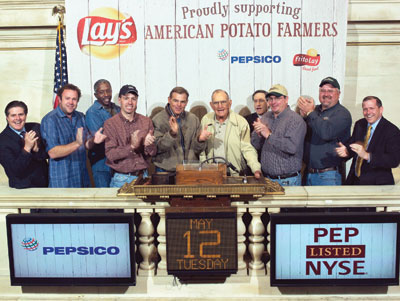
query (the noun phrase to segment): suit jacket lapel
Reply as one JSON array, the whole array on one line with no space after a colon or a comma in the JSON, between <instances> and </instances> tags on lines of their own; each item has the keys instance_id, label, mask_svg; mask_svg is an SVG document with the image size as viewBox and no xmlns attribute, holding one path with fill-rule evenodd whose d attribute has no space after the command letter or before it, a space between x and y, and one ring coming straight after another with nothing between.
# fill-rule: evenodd
<instances>
[{"instance_id":1,"label":"suit jacket lapel","mask_svg":"<svg viewBox=\"0 0 400 301\"><path fill-rule=\"evenodd\" d=\"M21 146L22 144L22 140L23 140L19 135L9 128L8 124L7 127L6 133L9 138L14 141L20 144Z\"/></svg>"}]
</instances>

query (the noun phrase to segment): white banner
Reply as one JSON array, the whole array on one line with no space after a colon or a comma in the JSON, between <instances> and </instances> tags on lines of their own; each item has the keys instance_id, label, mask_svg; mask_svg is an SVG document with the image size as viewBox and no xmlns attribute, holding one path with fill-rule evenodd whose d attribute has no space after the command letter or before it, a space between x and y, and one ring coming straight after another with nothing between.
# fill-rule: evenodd
<instances>
[{"instance_id":1,"label":"white banner","mask_svg":"<svg viewBox=\"0 0 400 301\"><path fill-rule=\"evenodd\" d=\"M66 0L66 16L69 81L81 87L83 95L79 107L79 111L86 111L93 101L93 83L100 78L108 79L112 84L115 102L120 87L127 83L135 85L139 91L138 111L148 115L154 107L165 105L170 90L176 86L184 86L190 93L189 107L200 104L208 106L212 91L218 88L227 90L233 101L233 109L238 112L244 105L252 109L251 94L257 89L268 89L273 84L280 83L287 87L289 94L289 103L293 105L299 95L308 94L317 99L319 82L326 76L336 77L341 85L343 98L347 20L347 0L333 0L306 1L298 0L277 1L257 0L252 1L226 0L217 1L157 0L146 1L130 0L90 0L84 1Z\"/></svg>"}]
</instances>

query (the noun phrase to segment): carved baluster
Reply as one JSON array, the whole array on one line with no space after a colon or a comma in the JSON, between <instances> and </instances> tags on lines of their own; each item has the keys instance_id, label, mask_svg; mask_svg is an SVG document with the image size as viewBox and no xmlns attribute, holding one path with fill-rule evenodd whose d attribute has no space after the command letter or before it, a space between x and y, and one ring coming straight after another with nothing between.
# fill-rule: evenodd
<instances>
[{"instance_id":1,"label":"carved baluster","mask_svg":"<svg viewBox=\"0 0 400 301\"><path fill-rule=\"evenodd\" d=\"M267 252L269 256L270 254L270 237L271 229L270 222L270 218L268 219L267 230ZM267 210L268 214L271 213L278 213L280 212L280 208L268 208ZM270 259L267 263L267 275L271 275L270 272Z\"/></svg>"},{"instance_id":2,"label":"carved baluster","mask_svg":"<svg viewBox=\"0 0 400 301\"><path fill-rule=\"evenodd\" d=\"M265 228L261 220L261 216L264 212L265 208L250 208L249 211L252 217L249 227L249 234L250 232L249 240L250 242L249 247L249 251L252 258L249 264L249 269L250 275L265 275L265 264L261 260L261 258L265 248L264 243L264 236Z\"/></svg>"},{"instance_id":3,"label":"carved baluster","mask_svg":"<svg viewBox=\"0 0 400 301\"><path fill-rule=\"evenodd\" d=\"M139 244L139 251L143 258L143 260L140 264L138 274L141 275L154 275L155 265L153 261L153 255L156 250L154 243L154 227L150 218L152 213L152 209L138 209L137 211L141 216L142 219L138 229L140 246Z\"/></svg>"},{"instance_id":4,"label":"carved baluster","mask_svg":"<svg viewBox=\"0 0 400 301\"><path fill-rule=\"evenodd\" d=\"M162 208L160 209L156 209L156 214L157 212L160 218L157 228L158 237L157 239L159 244L158 244L157 249L159 256L160 254L161 259L158 263L157 268L157 275L163 275L161 276L167 275L166 248L166 225L165 214L165 210L166 209Z\"/></svg>"},{"instance_id":5,"label":"carved baluster","mask_svg":"<svg viewBox=\"0 0 400 301\"><path fill-rule=\"evenodd\" d=\"M246 237L245 238L246 227L244 223L242 218L244 213L246 212L246 208L237 208L237 228L238 260L238 270L237 275L247 275L246 263L244 260L244 255L246 251L246 247L245 243ZM232 202L232 206L234 206L240 204L242 204L238 202Z\"/></svg>"}]
</instances>

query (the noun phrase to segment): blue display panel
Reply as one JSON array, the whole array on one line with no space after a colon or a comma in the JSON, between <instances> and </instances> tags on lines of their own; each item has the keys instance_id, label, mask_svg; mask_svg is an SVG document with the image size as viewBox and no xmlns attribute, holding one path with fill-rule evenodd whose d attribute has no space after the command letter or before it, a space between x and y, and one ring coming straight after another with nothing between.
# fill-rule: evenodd
<instances>
[{"instance_id":1,"label":"blue display panel","mask_svg":"<svg viewBox=\"0 0 400 301\"><path fill-rule=\"evenodd\" d=\"M271 214L271 286L341 285L399 285L399 213L393 213L290 213L284 214Z\"/></svg>"},{"instance_id":2,"label":"blue display panel","mask_svg":"<svg viewBox=\"0 0 400 301\"><path fill-rule=\"evenodd\" d=\"M69 215L59 214L20 214L6 216L8 238L11 284L16 285L135 285L134 229L133 214L73 214Z\"/></svg>"}]
</instances>

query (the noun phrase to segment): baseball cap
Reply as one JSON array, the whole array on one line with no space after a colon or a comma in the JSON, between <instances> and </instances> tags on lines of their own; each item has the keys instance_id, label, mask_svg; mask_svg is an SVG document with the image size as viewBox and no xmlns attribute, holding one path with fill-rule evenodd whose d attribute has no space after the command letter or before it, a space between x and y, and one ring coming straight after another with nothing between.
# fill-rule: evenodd
<instances>
[{"instance_id":1,"label":"baseball cap","mask_svg":"<svg viewBox=\"0 0 400 301\"><path fill-rule=\"evenodd\" d=\"M340 86L338 82L335 78L331 77L327 77L323 79L320 84L319 87L321 87L326 84L330 84L334 87L340 90Z\"/></svg>"},{"instance_id":2,"label":"baseball cap","mask_svg":"<svg viewBox=\"0 0 400 301\"><path fill-rule=\"evenodd\" d=\"M269 89L267 93L267 97L270 97L268 96L273 95L277 97L284 96L288 96L288 94L287 90L284 86L279 84L275 84Z\"/></svg>"},{"instance_id":3,"label":"baseball cap","mask_svg":"<svg viewBox=\"0 0 400 301\"><path fill-rule=\"evenodd\" d=\"M131 85L125 85L120 89L119 93L119 97L123 96L121 95L126 95L128 93L132 93L136 95L136 96L140 96L138 95L138 91L135 86Z\"/></svg>"}]
</instances>

